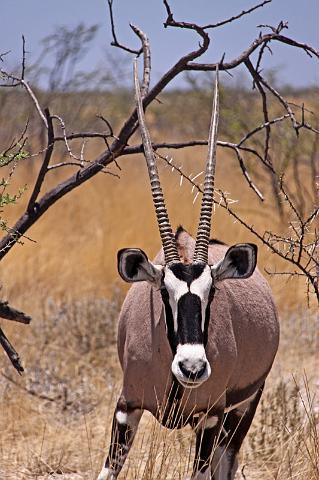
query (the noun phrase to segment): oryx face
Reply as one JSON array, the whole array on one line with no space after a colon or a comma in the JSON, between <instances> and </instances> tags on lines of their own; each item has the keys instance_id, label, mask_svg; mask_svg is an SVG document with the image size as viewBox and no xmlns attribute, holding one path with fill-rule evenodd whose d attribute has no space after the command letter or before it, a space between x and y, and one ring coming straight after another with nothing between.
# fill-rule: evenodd
<instances>
[{"instance_id":1,"label":"oryx face","mask_svg":"<svg viewBox=\"0 0 319 480\"><path fill-rule=\"evenodd\" d=\"M240 244L229 248L223 260L213 266L200 262L189 264L174 262L165 266L155 265L149 261L143 250L135 249L124 249L118 252L118 269L121 276L124 280L130 282L147 281L155 287L160 289L165 309L165 316L167 336L173 355L172 372L178 381L185 387L192 388L197 387L209 378L211 371L211 367L207 359L205 351L207 340L210 315L210 306L215 290L215 285L220 281L231 278L241 279L249 277L255 271L257 247L251 244Z\"/></svg>"},{"instance_id":2,"label":"oryx face","mask_svg":"<svg viewBox=\"0 0 319 480\"><path fill-rule=\"evenodd\" d=\"M197 386L209 377L211 369L206 357L205 348L207 341L207 334L210 305L213 295L213 281L210 266L200 263L187 265L180 263L175 263L164 268L161 286L162 299L165 306L167 335L174 357L172 365L172 372L181 384L185 386Z\"/></svg>"}]
</instances>

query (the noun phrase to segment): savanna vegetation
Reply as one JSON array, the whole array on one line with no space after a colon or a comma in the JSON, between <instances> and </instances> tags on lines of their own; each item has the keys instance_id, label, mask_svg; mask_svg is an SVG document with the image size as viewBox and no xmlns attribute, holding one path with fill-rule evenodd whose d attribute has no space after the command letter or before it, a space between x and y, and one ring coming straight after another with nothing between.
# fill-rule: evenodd
<instances>
[{"instance_id":1,"label":"savanna vegetation","mask_svg":"<svg viewBox=\"0 0 319 480\"><path fill-rule=\"evenodd\" d=\"M144 159L141 152L116 157L104 165L100 172L52 205L25 234L14 237L14 246L1 261L2 297L33 317L30 326L2 322L6 333L21 356L25 370L20 378L3 352L0 359L0 478L7 480L59 478L89 480L96 478L108 446L114 405L121 387L121 374L116 351L117 316L127 288L117 275L116 252L125 246L139 246L152 257L160 246ZM255 418L241 454L241 468L236 479L280 479L319 480L319 378L319 322L316 292L318 288L318 196L319 142L318 131L319 89L287 89L279 93L292 108L296 125L292 126L290 114L276 97L269 95L267 106L268 119L288 116L273 126L265 148L265 127L251 137L249 148L264 152L276 175L252 152L245 152L244 167L231 149L220 146L218 152L216 186L227 198L218 197L213 224L213 236L228 243L255 242L259 248L258 263L271 285L279 311L282 331L280 349ZM49 191L73 173L86 168L116 139L122 124L134 108L134 96L131 89L114 83L85 90L83 83L59 84L52 72L48 89L40 89L34 80L32 87L41 107L49 107L48 118L54 111L56 140L49 165L61 165L48 171L41 186L41 194ZM0 89L0 129L1 225L5 235L10 235L12 226L27 207L45 153L48 149L46 128L30 96L18 88ZM191 473L194 445L191 429L167 431L145 413L135 441L120 478L149 480L182 479ZM212 76L206 71L199 81L188 72L188 88L161 92L147 110L147 120L154 142L187 142L193 139L206 140L210 113ZM190 148L159 150L158 162L171 221L176 228L180 223L195 236L199 212L198 186L206 154L205 144ZM256 127L266 123L260 89L251 90L251 81L234 86L222 79L220 141L237 143ZM304 225L305 248L312 248L310 257L302 252L301 265L311 277L283 257L299 259L300 229L312 212L316 212L310 222ZM72 132L101 132L101 137L67 138ZM94 29L88 29L83 37L83 47L94 38ZM132 132L128 145L139 145L139 134ZM244 221L245 225L221 206L229 206ZM42 73L34 67L28 73L34 79ZM268 245L278 247L283 255L277 255ZM60 45L48 37L46 45ZM16 82L2 74L3 82Z\"/></svg>"}]
</instances>

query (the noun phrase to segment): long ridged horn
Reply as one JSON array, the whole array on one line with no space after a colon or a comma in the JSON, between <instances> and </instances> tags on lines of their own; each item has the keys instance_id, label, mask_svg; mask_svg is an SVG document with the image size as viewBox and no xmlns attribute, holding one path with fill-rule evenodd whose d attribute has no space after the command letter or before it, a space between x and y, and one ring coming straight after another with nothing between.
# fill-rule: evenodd
<instances>
[{"instance_id":1,"label":"long ridged horn","mask_svg":"<svg viewBox=\"0 0 319 480\"><path fill-rule=\"evenodd\" d=\"M209 133L207 160L203 194L201 207L199 224L197 233L194 256L194 262L199 262L208 263L208 250L211 227L212 212L214 197L214 184L216 160L216 155L217 135L219 115L219 91L218 65L216 69L215 87L212 114Z\"/></svg>"},{"instance_id":2,"label":"long ridged horn","mask_svg":"<svg viewBox=\"0 0 319 480\"><path fill-rule=\"evenodd\" d=\"M155 158L149 132L146 126L141 96L140 88L137 71L137 64L134 60L134 78L137 107L137 113L139 122L139 126L144 150L144 154L147 164L151 186L153 201L157 218L159 230L163 247L166 265L167 264L180 261L174 235L169 221L159 177Z\"/></svg>"}]
</instances>

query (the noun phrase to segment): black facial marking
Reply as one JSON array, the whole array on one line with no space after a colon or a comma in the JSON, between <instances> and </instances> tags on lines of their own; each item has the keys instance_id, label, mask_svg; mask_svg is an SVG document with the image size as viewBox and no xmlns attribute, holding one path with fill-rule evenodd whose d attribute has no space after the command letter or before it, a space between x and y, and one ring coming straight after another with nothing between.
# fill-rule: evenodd
<instances>
[{"instance_id":1,"label":"black facial marking","mask_svg":"<svg viewBox=\"0 0 319 480\"><path fill-rule=\"evenodd\" d=\"M170 345L171 349L174 354L176 353L177 345L178 344L175 332L174 331L174 321L172 311L169 302L169 295L163 283L162 282L161 290L161 294L162 298L165 308L166 319L167 335Z\"/></svg>"},{"instance_id":2,"label":"black facial marking","mask_svg":"<svg viewBox=\"0 0 319 480\"><path fill-rule=\"evenodd\" d=\"M202 263L197 263L189 265L187 265L180 263L176 263L171 266L171 269L175 276L180 280L182 280L186 282L189 288L193 280L194 280L199 277L202 273L206 265Z\"/></svg>"},{"instance_id":3,"label":"black facial marking","mask_svg":"<svg viewBox=\"0 0 319 480\"><path fill-rule=\"evenodd\" d=\"M207 305L205 315L204 334L204 347L206 347L208 339L208 329L210 318L210 306L212 301L214 297L215 292L215 288L213 284L212 285L210 291Z\"/></svg>"},{"instance_id":4,"label":"black facial marking","mask_svg":"<svg viewBox=\"0 0 319 480\"><path fill-rule=\"evenodd\" d=\"M183 344L188 343L203 343L203 334L201 330L202 315L201 310L201 301L199 297L191 293L187 293L181 297L178 302L178 315L177 319L178 323L178 333L179 343Z\"/></svg>"},{"instance_id":5,"label":"black facial marking","mask_svg":"<svg viewBox=\"0 0 319 480\"><path fill-rule=\"evenodd\" d=\"M212 283L205 315L204 332L202 332L202 309L201 300L198 295L189 292L185 294L179 299L177 307L177 332L174 331L174 322L172 310L169 301L169 295L165 286L163 274L161 289L162 298L165 308L167 332L168 339L174 355L178 344L193 343L203 343L205 347L207 343L208 328L210 316L210 306L215 290ZM180 263L172 264L170 268L176 278L186 282L189 289L192 282L202 274L205 268L205 264L199 263L188 265Z\"/></svg>"}]
</instances>

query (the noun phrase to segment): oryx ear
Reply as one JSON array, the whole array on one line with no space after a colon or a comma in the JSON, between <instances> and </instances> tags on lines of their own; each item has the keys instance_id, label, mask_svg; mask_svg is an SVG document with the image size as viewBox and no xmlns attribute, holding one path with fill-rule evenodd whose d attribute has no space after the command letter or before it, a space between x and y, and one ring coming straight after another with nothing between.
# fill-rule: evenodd
<instances>
[{"instance_id":1,"label":"oryx ear","mask_svg":"<svg viewBox=\"0 0 319 480\"><path fill-rule=\"evenodd\" d=\"M118 251L118 272L124 281L132 283L132 282L147 281L153 284L159 283L161 279L163 266L156 266L149 261L146 255L141 249L133 248L125 248Z\"/></svg>"},{"instance_id":2,"label":"oryx ear","mask_svg":"<svg viewBox=\"0 0 319 480\"><path fill-rule=\"evenodd\" d=\"M257 258L257 246L253 244L244 243L246 244L238 244L233 246L228 249L223 260L211 267L212 276L216 282L228 279L245 279L251 276L255 270Z\"/></svg>"}]
</instances>

